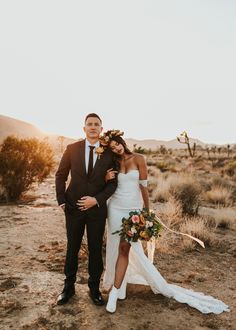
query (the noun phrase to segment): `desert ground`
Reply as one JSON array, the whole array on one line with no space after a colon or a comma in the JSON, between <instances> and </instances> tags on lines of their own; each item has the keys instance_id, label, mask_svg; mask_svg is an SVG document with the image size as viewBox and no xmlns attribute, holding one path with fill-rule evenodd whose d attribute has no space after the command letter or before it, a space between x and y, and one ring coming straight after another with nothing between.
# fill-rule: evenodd
<instances>
[{"instance_id":1,"label":"desert ground","mask_svg":"<svg viewBox=\"0 0 236 330\"><path fill-rule=\"evenodd\" d=\"M236 207L233 193L235 177L222 176L222 169L216 166L212 171L212 162L192 162L186 157L179 162L170 161L172 156L157 164L154 156L149 158L150 192L153 208L159 212L165 222L171 227L194 234L206 243L205 249L176 235L165 232L157 243L154 263L168 282L211 295L225 302L230 307L230 311L217 315L212 314L204 315L197 310L168 298L154 294L148 286L128 285L126 300L118 302L118 307L115 314L106 313L105 306L99 307L93 305L88 295L87 280L87 261L86 242L80 253L80 263L76 287L76 294L69 303L63 306L56 306L56 299L63 286L63 267L65 255L66 241L64 218L63 212L58 208L55 198L54 174L43 183L34 187L16 204L1 204L0 209L0 267L0 329L60 330L69 329L120 329L141 330L145 329L174 330L197 330L220 329L218 330L236 329L235 309L236 305L235 293L236 281L235 271L236 241L235 233ZM187 171L191 174L198 173L205 190L196 216L184 218L184 222L179 220L181 216L176 210L179 204L174 201L168 202L167 190L154 182L166 182L168 177ZM223 201L214 202L215 186L230 190L231 196L224 191ZM208 181L212 183L212 176L221 173L221 184L205 186ZM192 222L206 226L189 231L188 224ZM222 208L225 216L220 219L219 214L222 214ZM103 292L105 300L108 292ZM168 170L162 170L166 166Z\"/></svg>"}]
</instances>

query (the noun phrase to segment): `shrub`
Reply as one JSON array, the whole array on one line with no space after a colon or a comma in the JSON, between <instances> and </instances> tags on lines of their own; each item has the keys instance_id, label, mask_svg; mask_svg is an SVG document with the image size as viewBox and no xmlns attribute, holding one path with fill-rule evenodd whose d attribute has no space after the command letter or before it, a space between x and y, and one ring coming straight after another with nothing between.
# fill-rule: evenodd
<instances>
[{"instance_id":1,"label":"shrub","mask_svg":"<svg viewBox=\"0 0 236 330\"><path fill-rule=\"evenodd\" d=\"M180 226L180 231L184 233L189 234L203 241L206 247L207 246L211 246L217 243L218 242L214 240L213 235L204 218L198 218L194 219L191 219L193 220L188 219L183 223ZM183 239L182 248L185 250L190 251L194 249L198 244L193 240L189 238L185 237Z\"/></svg>"},{"instance_id":2,"label":"shrub","mask_svg":"<svg viewBox=\"0 0 236 330\"><path fill-rule=\"evenodd\" d=\"M153 189L152 194L153 201L154 203L158 201L159 202L163 202L168 201L169 197L170 197L169 190L169 184L168 180L163 179L163 177L160 177L158 180L156 187Z\"/></svg>"},{"instance_id":3,"label":"shrub","mask_svg":"<svg viewBox=\"0 0 236 330\"><path fill-rule=\"evenodd\" d=\"M157 161L156 163L156 167L162 172L164 172L169 171L174 173L177 172L175 167L174 164L168 162L162 161Z\"/></svg>"},{"instance_id":4,"label":"shrub","mask_svg":"<svg viewBox=\"0 0 236 330\"><path fill-rule=\"evenodd\" d=\"M168 226L178 228L179 224L183 221L182 212L182 208L181 203L177 201L171 196L170 196L167 202L161 205L157 206L157 211L161 218L163 218L168 225Z\"/></svg>"},{"instance_id":5,"label":"shrub","mask_svg":"<svg viewBox=\"0 0 236 330\"><path fill-rule=\"evenodd\" d=\"M220 176L216 176L211 179L211 187L215 186L222 187L230 189L232 188L232 186L231 182L227 179Z\"/></svg>"},{"instance_id":6,"label":"shrub","mask_svg":"<svg viewBox=\"0 0 236 330\"><path fill-rule=\"evenodd\" d=\"M226 229L233 229L235 226L236 222L236 218L235 211L231 209L223 208L218 208L215 212L214 217L213 215L215 222L215 226L219 228Z\"/></svg>"},{"instance_id":7,"label":"shrub","mask_svg":"<svg viewBox=\"0 0 236 330\"><path fill-rule=\"evenodd\" d=\"M196 215L198 212L198 210L200 202L200 196L201 192L200 188L198 184L194 179L189 178L180 182L175 183L177 184L172 184L170 188L170 193L177 201L181 202L182 208L182 213L185 214L192 215Z\"/></svg>"},{"instance_id":8,"label":"shrub","mask_svg":"<svg viewBox=\"0 0 236 330\"><path fill-rule=\"evenodd\" d=\"M29 189L34 182L43 182L46 177L48 176L54 165L53 156L53 151L47 143L36 139L19 139L13 136L8 136L3 142L0 153L0 181L3 191L1 195L1 200L5 199L7 201L17 201L21 195Z\"/></svg>"},{"instance_id":9,"label":"shrub","mask_svg":"<svg viewBox=\"0 0 236 330\"><path fill-rule=\"evenodd\" d=\"M224 206L232 204L231 203L232 191L231 189L220 186L213 186L210 190L205 193L205 199L209 202L214 203L212 204L224 205Z\"/></svg>"},{"instance_id":10,"label":"shrub","mask_svg":"<svg viewBox=\"0 0 236 330\"><path fill-rule=\"evenodd\" d=\"M234 176L234 175L236 172L236 161L234 161L229 163L226 165L226 166L225 170L226 174L230 176L230 177Z\"/></svg>"}]
</instances>

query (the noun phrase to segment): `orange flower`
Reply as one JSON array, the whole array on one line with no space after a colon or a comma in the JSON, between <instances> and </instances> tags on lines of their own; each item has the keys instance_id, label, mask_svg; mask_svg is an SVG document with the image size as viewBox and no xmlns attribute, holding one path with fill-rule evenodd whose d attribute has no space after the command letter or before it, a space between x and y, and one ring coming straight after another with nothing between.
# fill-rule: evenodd
<instances>
[{"instance_id":1,"label":"orange flower","mask_svg":"<svg viewBox=\"0 0 236 330\"><path fill-rule=\"evenodd\" d=\"M140 234L141 237L145 239L149 238L148 234L144 231L141 231Z\"/></svg>"},{"instance_id":2,"label":"orange flower","mask_svg":"<svg viewBox=\"0 0 236 330\"><path fill-rule=\"evenodd\" d=\"M144 222L146 222L144 217L141 213L140 216L139 215L141 223L144 224L146 223Z\"/></svg>"},{"instance_id":3,"label":"orange flower","mask_svg":"<svg viewBox=\"0 0 236 330\"><path fill-rule=\"evenodd\" d=\"M95 150L96 153L98 157L99 160L101 156L101 155L104 151L104 149L101 145L99 148L98 146Z\"/></svg>"}]
</instances>

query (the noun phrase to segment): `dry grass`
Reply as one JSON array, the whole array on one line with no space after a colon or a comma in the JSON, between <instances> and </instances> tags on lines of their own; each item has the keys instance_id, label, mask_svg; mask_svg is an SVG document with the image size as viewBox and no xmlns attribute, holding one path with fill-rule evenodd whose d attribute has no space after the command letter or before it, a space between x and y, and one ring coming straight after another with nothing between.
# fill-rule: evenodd
<instances>
[{"instance_id":1,"label":"dry grass","mask_svg":"<svg viewBox=\"0 0 236 330\"><path fill-rule=\"evenodd\" d=\"M157 214L163 219L168 226L173 227L177 225L178 225L181 220L182 216L181 217L182 211L181 203L177 201L171 196L170 195L169 201L165 203L157 210Z\"/></svg>"},{"instance_id":2,"label":"dry grass","mask_svg":"<svg viewBox=\"0 0 236 330\"><path fill-rule=\"evenodd\" d=\"M236 161L232 161L230 162L226 165L225 170L226 174L230 176L231 177L233 177L236 173Z\"/></svg>"},{"instance_id":3,"label":"dry grass","mask_svg":"<svg viewBox=\"0 0 236 330\"><path fill-rule=\"evenodd\" d=\"M206 247L207 246L211 246L218 242L218 241L214 239L214 237L210 228L207 224L206 220L203 218L197 217L199 218L186 219L186 221L180 225L180 231L184 233L189 234L203 241ZM186 251L190 251L196 248L197 243L189 238L185 237L183 237L181 248Z\"/></svg>"},{"instance_id":4,"label":"dry grass","mask_svg":"<svg viewBox=\"0 0 236 330\"><path fill-rule=\"evenodd\" d=\"M150 194L152 194L153 190L155 190L157 186L159 183L160 170L159 170L154 167L150 167L149 169L148 167L148 189Z\"/></svg>"},{"instance_id":5,"label":"dry grass","mask_svg":"<svg viewBox=\"0 0 236 330\"><path fill-rule=\"evenodd\" d=\"M169 180L164 179L164 178L162 175L158 180L158 182L157 187L153 190L152 194L152 198L154 202L163 202L168 201L168 200L170 197L169 188L170 190L170 185Z\"/></svg>"},{"instance_id":6,"label":"dry grass","mask_svg":"<svg viewBox=\"0 0 236 330\"><path fill-rule=\"evenodd\" d=\"M152 197L154 201L155 202L160 201L158 202L168 201L171 195L170 192L170 188L174 186L179 184L185 180L186 176L184 176L181 174L175 174L171 173L171 174L166 173L164 174L160 174L158 180L157 184L157 188L153 191L153 193Z\"/></svg>"},{"instance_id":7,"label":"dry grass","mask_svg":"<svg viewBox=\"0 0 236 330\"><path fill-rule=\"evenodd\" d=\"M208 191L203 194L204 199L208 202L211 203L218 205L228 206L231 205L232 201L232 190L229 188L228 188L221 186L212 186L211 190Z\"/></svg>"},{"instance_id":8,"label":"dry grass","mask_svg":"<svg viewBox=\"0 0 236 330\"><path fill-rule=\"evenodd\" d=\"M152 177L149 181L151 187L150 192L151 199L155 205L157 202L157 213L163 221L169 228L189 234L203 240L206 246L211 246L219 244L215 230L216 228L229 229L234 229L236 222L235 210L231 209L236 198L236 185L234 181L234 176L226 175L226 164L221 166L214 166L216 162L211 158L204 156L198 159L190 159L180 152L176 151L171 155L160 155L152 159L152 165L149 169L149 173ZM157 242L157 247L160 252L169 253L174 253L179 250L187 251L195 249L197 247L201 249L199 245L189 238L180 236L163 229L160 237ZM178 173L171 172L168 164L178 166ZM206 208L201 209L201 216L197 216L198 212L198 208L201 204ZM216 205L225 206L229 206L229 208L221 208L215 209ZM154 160L159 168L155 173ZM202 209L209 210L208 214L203 213ZM230 173L232 175L236 173Z\"/></svg>"},{"instance_id":9,"label":"dry grass","mask_svg":"<svg viewBox=\"0 0 236 330\"><path fill-rule=\"evenodd\" d=\"M153 190L152 197L153 202L165 202L169 201L170 197L173 196L176 200L180 202L182 206L182 213L185 214L193 215L197 214L198 209L200 201L200 195L201 191L200 186L194 177L190 175L178 174L174 174L172 173L168 175L163 175L159 177L157 187Z\"/></svg>"},{"instance_id":10,"label":"dry grass","mask_svg":"<svg viewBox=\"0 0 236 330\"><path fill-rule=\"evenodd\" d=\"M175 166L175 164L172 160L172 162L164 161L157 161L156 163L156 167L162 172L167 172L167 171L175 173L176 171L177 173L177 170Z\"/></svg>"},{"instance_id":11,"label":"dry grass","mask_svg":"<svg viewBox=\"0 0 236 330\"><path fill-rule=\"evenodd\" d=\"M215 176L211 179L210 183L211 187L216 186L218 186L230 189L232 188L232 184L228 178L222 177L218 175L216 176Z\"/></svg>"},{"instance_id":12,"label":"dry grass","mask_svg":"<svg viewBox=\"0 0 236 330\"><path fill-rule=\"evenodd\" d=\"M177 201L171 196L168 202L158 207L156 212L158 216L168 228L175 230L179 230L179 228L182 222L183 222L182 211L181 203ZM164 228L163 228L161 232L161 236L158 238L157 243L157 248L159 252L166 253L174 253L176 252L176 248L179 244L180 239L179 235L177 235L171 232Z\"/></svg>"},{"instance_id":13,"label":"dry grass","mask_svg":"<svg viewBox=\"0 0 236 330\"><path fill-rule=\"evenodd\" d=\"M215 215L214 213L213 218L215 222L215 227L221 228L224 229L234 229L236 226L236 215L234 210L227 208L217 208L219 209L215 210Z\"/></svg>"},{"instance_id":14,"label":"dry grass","mask_svg":"<svg viewBox=\"0 0 236 330\"><path fill-rule=\"evenodd\" d=\"M218 240L214 238L214 232L211 230L216 227L216 223L214 219L211 221L206 217L198 217L200 216L192 217L183 217L181 203L177 201L172 197L168 202L163 205L157 210L157 214L168 228L191 235L203 241L206 246L212 246L218 244ZM191 251L200 246L193 240L187 237L176 234L171 232L164 228L163 228L161 232L161 237L158 238L157 243L157 248L160 252L165 253L174 253L180 250L183 251Z\"/></svg>"}]
</instances>

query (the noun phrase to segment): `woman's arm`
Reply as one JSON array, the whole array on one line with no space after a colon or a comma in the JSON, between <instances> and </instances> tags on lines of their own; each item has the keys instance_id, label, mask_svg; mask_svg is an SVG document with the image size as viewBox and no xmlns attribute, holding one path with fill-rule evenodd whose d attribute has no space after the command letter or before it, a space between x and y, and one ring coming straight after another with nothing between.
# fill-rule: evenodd
<instances>
[{"instance_id":1,"label":"woman's arm","mask_svg":"<svg viewBox=\"0 0 236 330\"><path fill-rule=\"evenodd\" d=\"M137 154L135 156L139 172L140 188L142 195L143 200L145 209L146 208L149 209L149 195L147 187L147 181L148 173L147 168L146 161L143 155Z\"/></svg>"}]
</instances>

